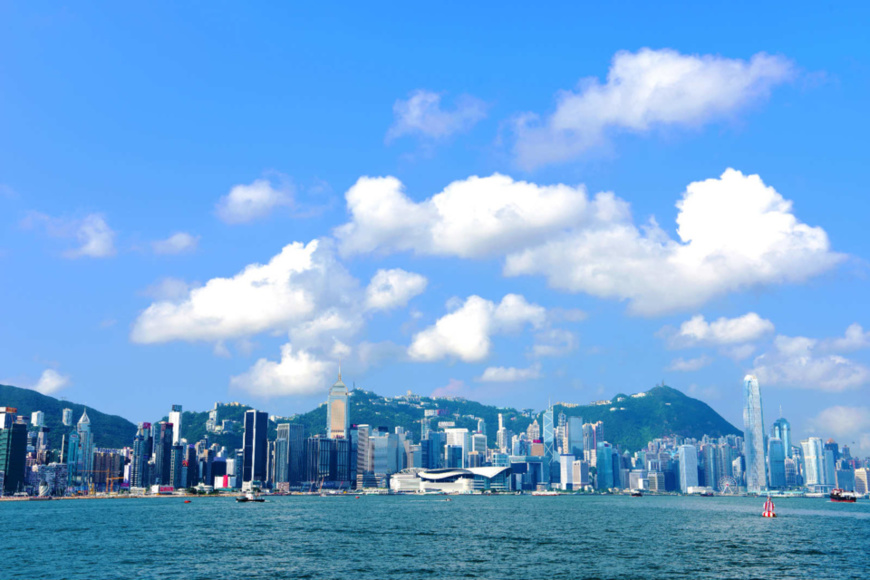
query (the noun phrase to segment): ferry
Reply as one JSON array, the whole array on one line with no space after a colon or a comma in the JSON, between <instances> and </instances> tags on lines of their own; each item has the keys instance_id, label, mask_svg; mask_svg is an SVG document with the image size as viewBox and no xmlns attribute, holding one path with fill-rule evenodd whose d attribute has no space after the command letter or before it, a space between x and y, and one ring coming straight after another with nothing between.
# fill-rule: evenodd
<instances>
[{"instance_id":1,"label":"ferry","mask_svg":"<svg viewBox=\"0 0 870 580\"><path fill-rule=\"evenodd\" d=\"M630 494L632 498L633 497L642 497L643 495L641 490L632 490Z\"/></svg>"},{"instance_id":2,"label":"ferry","mask_svg":"<svg viewBox=\"0 0 870 580\"><path fill-rule=\"evenodd\" d=\"M530 494L533 496L557 496L561 495L558 491L552 490L548 490L550 491L534 491Z\"/></svg>"},{"instance_id":3,"label":"ferry","mask_svg":"<svg viewBox=\"0 0 870 580\"><path fill-rule=\"evenodd\" d=\"M855 503L857 499L856 494L840 489L834 489L830 494L830 499L832 502L836 502Z\"/></svg>"},{"instance_id":4,"label":"ferry","mask_svg":"<svg viewBox=\"0 0 870 580\"><path fill-rule=\"evenodd\" d=\"M266 501L265 499L257 496L250 492L249 492L241 496L236 497L236 501L242 503L250 502L254 502L261 503Z\"/></svg>"}]
</instances>

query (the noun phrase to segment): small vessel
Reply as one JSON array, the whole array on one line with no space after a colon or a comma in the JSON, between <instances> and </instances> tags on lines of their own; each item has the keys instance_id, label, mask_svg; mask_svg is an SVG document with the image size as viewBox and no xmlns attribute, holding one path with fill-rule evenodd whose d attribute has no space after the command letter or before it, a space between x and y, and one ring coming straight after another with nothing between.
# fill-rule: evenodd
<instances>
[{"instance_id":1,"label":"small vessel","mask_svg":"<svg viewBox=\"0 0 870 580\"><path fill-rule=\"evenodd\" d=\"M191 503L191 500L184 500L184 503Z\"/></svg>"},{"instance_id":2,"label":"small vessel","mask_svg":"<svg viewBox=\"0 0 870 580\"><path fill-rule=\"evenodd\" d=\"M236 501L241 503L250 502L255 502L260 503L265 502L265 499L257 496L250 492L249 492L241 496L236 497Z\"/></svg>"},{"instance_id":3,"label":"small vessel","mask_svg":"<svg viewBox=\"0 0 870 580\"><path fill-rule=\"evenodd\" d=\"M774 504L771 498L768 497L764 505L764 509L762 515L764 517L772 518L776 516Z\"/></svg>"},{"instance_id":4,"label":"small vessel","mask_svg":"<svg viewBox=\"0 0 870 580\"><path fill-rule=\"evenodd\" d=\"M632 490L630 495L632 496L630 497L642 497L643 495L641 491L639 490Z\"/></svg>"},{"instance_id":5,"label":"small vessel","mask_svg":"<svg viewBox=\"0 0 870 580\"><path fill-rule=\"evenodd\" d=\"M534 496L558 496L560 495L558 491L552 490L548 490L544 491L533 491L531 495Z\"/></svg>"},{"instance_id":6,"label":"small vessel","mask_svg":"<svg viewBox=\"0 0 870 580\"><path fill-rule=\"evenodd\" d=\"M830 500L833 502L837 502L854 503L857 499L855 495L851 493L844 490L838 488L833 490L830 494Z\"/></svg>"},{"instance_id":7,"label":"small vessel","mask_svg":"<svg viewBox=\"0 0 870 580\"><path fill-rule=\"evenodd\" d=\"M711 491L705 491L700 494L698 494L702 497L714 497L714 493Z\"/></svg>"}]
</instances>

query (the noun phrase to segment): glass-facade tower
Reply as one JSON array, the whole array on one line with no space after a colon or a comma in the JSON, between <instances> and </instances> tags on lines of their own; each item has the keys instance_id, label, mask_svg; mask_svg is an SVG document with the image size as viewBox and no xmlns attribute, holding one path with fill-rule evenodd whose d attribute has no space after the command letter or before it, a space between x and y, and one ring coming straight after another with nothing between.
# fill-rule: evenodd
<instances>
[{"instance_id":1,"label":"glass-facade tower","mask_svg":"<svg viewBox=\"0 0 870 580\"><path fill-rule=\"evenodd\" d=\"M762 407L759 384L757 378L753 375L747 375L744 379L743 397L744 403L744 452L746 463L746 485L748 493L759 493L765 489L767 484L767 478Z\"/></svg>"}]
</instances>

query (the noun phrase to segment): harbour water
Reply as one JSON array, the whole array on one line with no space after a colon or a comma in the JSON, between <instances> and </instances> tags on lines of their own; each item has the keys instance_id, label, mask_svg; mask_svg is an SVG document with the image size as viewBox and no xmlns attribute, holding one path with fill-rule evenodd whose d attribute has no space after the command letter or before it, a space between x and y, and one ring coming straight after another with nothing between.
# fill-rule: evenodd
<instances>
[{"instance_id":1,"label":"harbour water","mask_svg":"<svg viewBox=\"0 0 870 580\"><path fill-rule=\"evenodd\" d=\"M838 505L822 499L785 499L777 501L777 519L761 518L762 498L585 496L541 497L519 496L435 496L348 496L336 497L275 497L262 504L239 504L231 498L195 498L186 505L181 498L24 502L0 502L4 528L0 541L3 557L3 578L92 580L116 578L183 579L252 578L382 579L459 578L514 579L558 578L635 579L713 578L718 579L841 579L866 576L870 530L870 501Z\"/></svg>"}]
</instances>

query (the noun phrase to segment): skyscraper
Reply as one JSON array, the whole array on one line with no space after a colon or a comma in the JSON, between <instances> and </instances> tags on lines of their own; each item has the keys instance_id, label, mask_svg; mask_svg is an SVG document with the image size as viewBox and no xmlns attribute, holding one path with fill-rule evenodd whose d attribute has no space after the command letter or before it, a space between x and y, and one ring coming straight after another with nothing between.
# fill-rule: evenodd
<instances>
[{"instance_id":1,"label":"skyscraper","mask_svg":"<svg viewBox=\"0 0 870 580\"><path fill-rule=\"evenodd\" d=\"M767 482L762 405L759 385L757 379L754 375L747 375L744 379L744 453L746 460L746 485L748 493L759 493L765 489Z\"/></svg>"},{"instance_id":2,"label":"skyscraper","mask_svg":"<svg viewBox=\"0 0 870 580\"><path fill-rule=\"evenodd\" d=\"M681 445L678 449L679 462L680 490L683 493L687 493L689 487L698 487L698 463L697 450L694 445Z\"/></svg>"},{"instance_id":3,"label":"skyscraper","mask_svg":"<svg viewBox=\"0 0 870 580\"><path fill-rule=\"evenodd\" d=\"M267 475L266 471L267 465L267 441L268 413L251 409L246 411L244 421L242 486L247 488L254 487L254 483L261 485L265 483Z\"/></svg>"},{"instance_id":4,"label":"skyscraper","mask_svg":"<svg viewBox=\"0 0 870 580\"><path fill-rule=\"evenodd\" d=\"M25 472L27 448L27 425L15 419L16 408L2 407L0 411L0 470L4 475L2 486L0 493L11 494L22 490L25 483Z\"/></svg>"},{"instance_id":5,"label":"skyscraper","mask_svg":"<svg viewBox=\"0 0 870 580\"><path fill-rule=\"evenodd\" d=\"M815 491L828 484L827 475L824 466L824 455L821 438L811 437L806 440L802 441L801 445L804 457L804 470L805 484L811 491Z\"/></svg>"},{"instance_id":6,"label":"skyscraper","mask_svg":"<svg viewBox=\"0 0 870 580\"><path fill-rule=\"evenodd\" d=\"M327 404L327 435L330 439L339 438L347 439L349 434L349 411L348 407L349 399L349 395L347 387L342 381L340 368L339 367L338 380L330 389Z\"/></svg>"},{"instance_id":7,"label":"skyscraper","mask_svg":"<svg viewBox=\"0 0 870 580\"><path fill-rule=\"evenodd\" d=\"M792 452L790 434L790 423L784 418L781 417L774 422L771 433L772 437L778 438L782 441L784 448L786 457L792 457Z\"/></svg>"},{"instance_id":8,"label":"skyscraper","mask_svg":"<svg viewBox=\"0 0 870 580\"><path fill-rule=\"evenodd\" d=\"M785 459L786 457L783 442L779 437L771 437L768 441L768 451L769 481L769 487L773 489L782 489L786 487Z\"/></svg>"},{"instance_id":9,"label":"skyscraper","mask_svg":"<svg viewBox=\"0 0 870 580\"><path fill-rule=\"evenodd\" d=\"M150 423L140 423L135 437L134 437L130 476L130 485L133 487L147 487L149 484L147 474L147 468L148 462L151 456Z\"/></svg>"},{"instance_id":10,"label":"skyscraper","mask_svg":"<svg viewBox=\"0 0 870 580\"><path fill-rule=\"evenodd\" d=\"M289 433L290 423L285 423L277 425L277 434L274 449L274 481L276 485L281 484L289 483Z\"/></svg>"},{"instance_id":11,"label":"skyscraper","mask_svg":"<svg viewBox=\"0 0 870 580\"><path fill-rule=\"evenodd\" d=\"M178 445L181 438L182 422L182 405L172 405L169 415L169 423L173 424L173 436L172 445Z\"/></svg>"},{"instance_id":12,"label":"skyscraper","mask_svg":"<svg viewBox=\"0 0 870 580\"><path fill-rule=\"evenodd\" d=\"M62 414L62 422L64 426L72 426L73 418L73 413L72 409L64 408Z\"/></svg>"},{"instance_id":13,"label":"skyscraper","mask_svg":"<svg viewBox=\"0 0 870 580\"><path fill-rule=\"evenodd\" d=\"M583 438L582 418L573 416L568 418L567 429L567 438L568 442L566 452L567 453L579 458L583 456Z\"/></svg>"},{"instance_id":14,"label":"skyscraper","mask_svg":"<svg viewBox=\"0 0 870 580\"><path fill-rule=\"evenodd\" d=\"M85 409L77 424L78 442L80 449L78 460L78 469L83 483L88 483L93 481L94 437L91 431L91 425Z\"/></svg>"}]
</instances>

